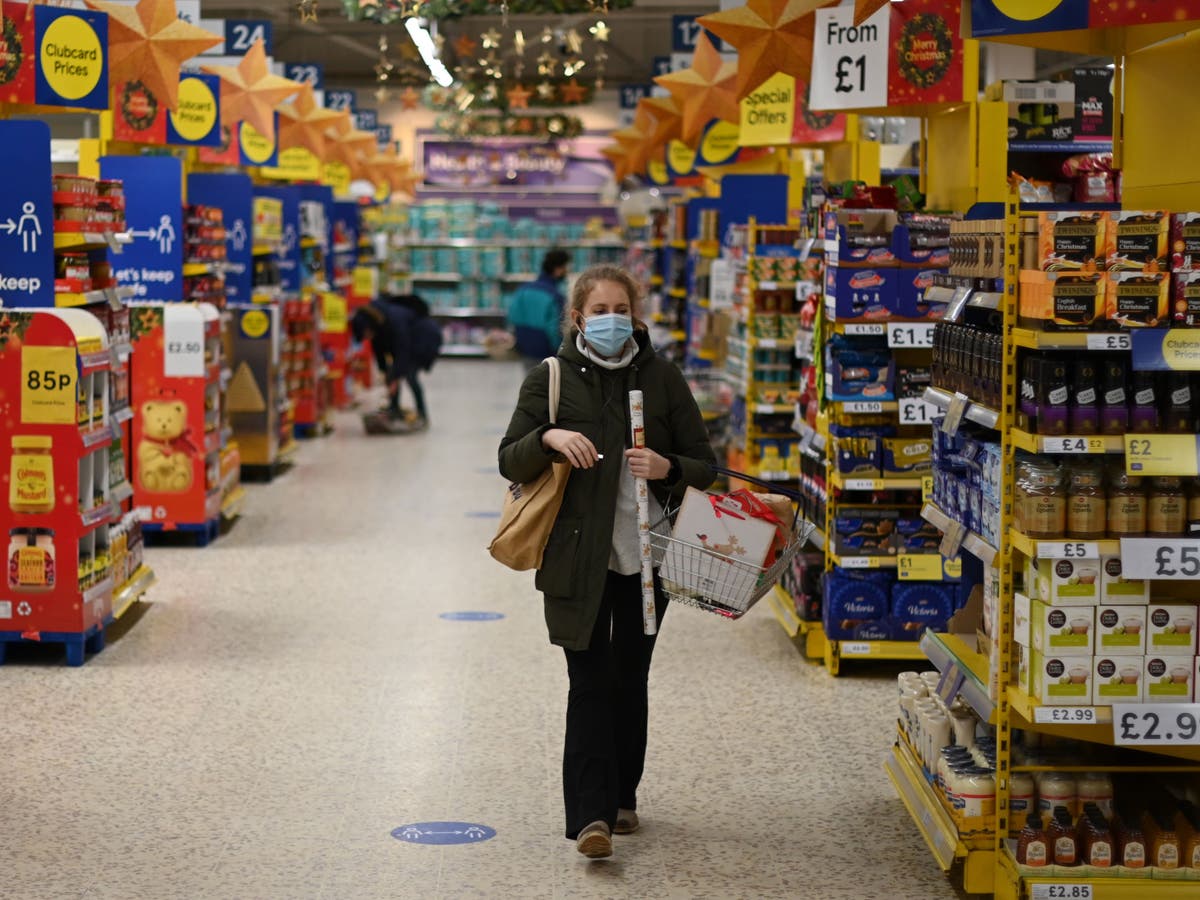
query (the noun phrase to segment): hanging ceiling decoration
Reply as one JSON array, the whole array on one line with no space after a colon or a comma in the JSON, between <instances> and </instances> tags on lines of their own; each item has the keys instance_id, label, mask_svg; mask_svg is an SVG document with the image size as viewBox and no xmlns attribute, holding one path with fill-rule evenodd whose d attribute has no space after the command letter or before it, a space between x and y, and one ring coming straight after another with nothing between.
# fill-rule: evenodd
<instances>
[{"instance_id":1,"label":"hanging ceiling decoration","mask_svg":"<svg viewBox=\"0 0 1200 900\"><path fill-rule=\"evenodd\" d=\"M325 132L340 115L317 104L312 85L305 83L292 102L278 106L279 120L279 145L282 150L301 146L320 158L324 158L326 143Z\"/></svg>"},{"instance_id":2,"label":"hanging ceiling decoration","mask_svg":"<svg viewBox=\"0 0 1200 900\"><path fill-rule=\"evenodd\" d=\"M740 110L735 89L737 74L737 64L725 62L710 40L703 33L698 40L691 67L655 78L656 83L667 90L677 103L681 112L681 137L686 143L693 144L709 121L715 118L736 123L740 121Z\"/></svg>"},{"instance_id":3,"label":"hanging ceiling decoration","mask_svg":"<svg viewBox=\"0 0 1200 900\"><path fill-rule=\"evenodd\" d=\"M810 76L815 24L814 10L828 5L832 0L748 0L747 5L701 17L697 22L736 48L738 53L736 93L739 100L747 96L774 74L782 72L807 81Z\"/></svg>"},{"instance_id":4,"label":"hanging ceiling decoration","mask_svg":"<svg viewBox=\"0 0 1200 900\"><path fill-rule=\"evenodd\" d=\"M855 0L855 7L854 24L857 26L873 15L879 10L888 6L893 0ZM831 1L825 5L831 5Z\"/></svg>"},{"instance_id":5,"label":"hanging ceiling decoration","mask_svg":"<svg viewBox=\"0 0 1200 900\"><path fill-rule=\"evenodd\" d=\"M223 124L231 126L238 121L245 120L264 137L270 140L275 136L275 107L301 90L302 84L269 73L263 41L260 37L237 66L201 66L203 72L220 76L221 118Z\"/></svg>"},{"instance_id":6,"label":"hanging ceiling decoration","mask_svg":"<svg viewBox=\"0 0 1200 900\"><path fill-rule=\"evenodd\" d=\"M498 5L492 0L391 0L343 0L343 10L349 21L371 21L386 25L411 17L419 17L442 21L474 16L495 16L499 11L505 18L509 15L576 15L631 8L635 0L534 0L512 0Z\"/></svg>"}]
</instances>

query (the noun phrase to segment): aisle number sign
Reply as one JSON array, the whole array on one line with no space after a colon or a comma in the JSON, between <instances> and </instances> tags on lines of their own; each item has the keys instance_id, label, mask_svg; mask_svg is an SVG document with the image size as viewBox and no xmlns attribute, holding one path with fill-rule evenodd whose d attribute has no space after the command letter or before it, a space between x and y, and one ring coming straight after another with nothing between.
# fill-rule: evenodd
<instances>
[{"instance_id":1,"label":"aisle number sign","mask_svg":"<svg viewBox=\"0 0 1200 900\"><path fill-rule=\"evenodd\" d=\"M744 146L762 146L785 145L791 142L794 128L796 108L796 79L787 73L776 73L740 102L740 143Z\"/></svg>"},{"instance_id":2,"label":"aisle number sign","mask_svg":"<svg viewBox=\"0 0 1200 900\"><path fill-rule=\"evenodd\" d=\"M821 110L860 109L886 106L888 79L887 67L890 26L890 7L886 6L859 25L854 25L854 7L850 6L816 10L810 103L812 108Z\"/></svg>"},{"instance_id":3,"label":"aisle number sign","mask_svg":"<svg viewBox=\"0 0 1200 900\"><path fill-rule=\"evenodd\" d=\"M78 421L76 387L78 374L76 350L72 347L44 346L27 346L21 346L21 381L20 396L22 424L70 424Z\"/></svg>"},{"instance_id":4,"label":"aisle number sign","mask_svg":"<svg viewBox=\"0 0 1200 900\"><path fill-rule=\"evenodd\" d=\"M1130 475L1145 476L1169 476L1194 477L1200 474L1200 436L1192 434L1126 434L1124 438L1127 471Z\"/></svg>"},{"instance_id":5,"label":"aisle number sign","mask_svg":"<svg viewBox=\"0 0 1200 900\"><path fill-rule=\"evenodd\" d=\"M53 233L54 216L51 191L50 130L46 122L30 120L0 121L0 168L11 176L0 180L0 305L8 307L51 306L55 304Z\"/></svg>"}]
</instances>

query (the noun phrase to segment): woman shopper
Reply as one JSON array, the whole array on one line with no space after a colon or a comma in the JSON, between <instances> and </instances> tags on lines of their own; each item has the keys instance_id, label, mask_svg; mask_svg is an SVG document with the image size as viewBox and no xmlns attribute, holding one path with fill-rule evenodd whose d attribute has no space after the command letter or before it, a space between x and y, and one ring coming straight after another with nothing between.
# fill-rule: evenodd
<instances>
[{"instance_id":1,"label":"woman shopper","mask_svg":"<svg viewBox=\"0 0 1200 900\"><path fill-rule=\"evenodd\" d=\"M641 297L636 280L620 267L600 265L584 271L577 279L562 325L565 338L557 352L562 373L557 424L549 424L547 364L538 365L527 376L499 452L499 471L512 482L528 483L561 457L573 466L535 584L543 594L550 641L564 648L570 682L563 767L566 834L589 859L611 856L612 836L637 830L636 793L643 769L647 734L647 678L656 637L643 635L639 536L634 478L646 478L651 488L652 521L670 495L679 498L688 486L704 489L712 482L715 459L701 414L679 369L656 355L644 325L636 318ZM631 449L627 394L637 388L644 393L645 449ZM659 589L656 605L660 624L667 602Z\"/></svg>"}]
</instances>

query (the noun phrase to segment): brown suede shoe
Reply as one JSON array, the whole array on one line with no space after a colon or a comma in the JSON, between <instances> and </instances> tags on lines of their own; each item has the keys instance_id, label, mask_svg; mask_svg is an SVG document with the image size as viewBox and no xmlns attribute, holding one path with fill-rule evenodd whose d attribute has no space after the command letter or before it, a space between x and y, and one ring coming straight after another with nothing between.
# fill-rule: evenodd
<instances>
[{"instance_id":1,"label":"brown suede shoe","mask_svg":"<svg viewBox=\"0 0 1200 900\"><path fill-rule=\"evenodd\" d=\"M606 822L598 820L588 825L579 833L576 844L578 852L590 859L598 859L611 857L613 852L612 842L610 829Z\"/></svg>"},{"instance_id":2,"label":"brown suede shoe","mask_svg":"<svg viewBox=\"0 0 1200 900\"><path fill-rule=\"evenodd\" d=\"M621 835L626 835L631 834L637 831L640 823L636 812L632 810L619 809L617 816L615 827L613 830L614 834Z\"/></svg>"}]
</instances>

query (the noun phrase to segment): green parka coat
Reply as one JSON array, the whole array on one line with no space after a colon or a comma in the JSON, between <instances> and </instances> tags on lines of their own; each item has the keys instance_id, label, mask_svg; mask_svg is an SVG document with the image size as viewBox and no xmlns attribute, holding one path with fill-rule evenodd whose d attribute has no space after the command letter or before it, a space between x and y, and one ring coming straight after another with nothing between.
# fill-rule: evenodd
<instances>
[{"instance_id":1,"label":"green parka coat","mask_svg":"<svg viewBox=\"0 0 1200 900\"><path fill-rule=\"evenodd\" d=\"M671 461L675 482L652 481L649 486L663 505L673 496L676 504L688 486L704 489L714 480L714 456L702 416L680 370L672 363L657 356L645 331L634 332L640 350L628 366L614 371L596 365L577 349L574 330L557 351L562 375L557 427L585 434L604 457L590 469L571 469L561 509L548 540L541 569L536 574L535 585L545 596L545 615L551 642L573 650L587 649L599 610L611 551L617 498L625 451L632 443L628 418L628 392L639 388L643 393L646 446ZM549 369L544 362L529 373L521 387L518 403L499 449L499 470L510 482L527 483L540 475L555 457L540 441L549 427Z\"/></svg>"}]
</instances>

